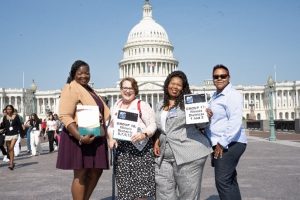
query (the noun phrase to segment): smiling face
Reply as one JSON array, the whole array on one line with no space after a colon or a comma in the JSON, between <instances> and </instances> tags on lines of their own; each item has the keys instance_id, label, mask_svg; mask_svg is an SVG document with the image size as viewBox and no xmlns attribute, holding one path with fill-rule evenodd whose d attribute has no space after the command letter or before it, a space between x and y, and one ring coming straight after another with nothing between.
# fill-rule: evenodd
<instances>
[{"instance_id":1,"label":"smiling face","mask_svg":"<svg viewBox=\"0 0 300 200\"><path fill-rule=\"evenodd\" d=\"M217 68L219 69L214 70L213 75L213 81L218 93L221 92L222 92L223 89L228 85L230 80L230 76L226 70L222 68Z\"/></svg>"},{"instance_id":2,"label":"smiling face","mask_svg":"<svg viewBox=\"0 0 300 200\"><path fill-rule=\"evenodd\" d=\"M121 91L121 93L122 99L124 103L128 103L134 100L136 95L135 92L134 88L133 87L131 82L127 80L126 80L122 82Z\"/></svg>"},{"instance_id":3,"label":"smiling face","mask_svg":"<svg viewBox=\"0 0 300 200\"><path fill-rule=\"evenodd\" d=\"M89 85L88 84L90 80L90 71L88 66L83 65L79 67L75 74L75 77L74 78L76 82L83 86Z\"/></svg>"},{"instance_id":4,"label":"smiling face","mask_svg":"<svg viewBox=\"0 0 300 200\"><path fill-rule=\"evenodd\" d=\"M168 93L171 98L172 99L176 99L176 97L177 97L181 94L183 87L183 80L179 77L172 77L168 85Z\"/></svg>"}]
</instances>

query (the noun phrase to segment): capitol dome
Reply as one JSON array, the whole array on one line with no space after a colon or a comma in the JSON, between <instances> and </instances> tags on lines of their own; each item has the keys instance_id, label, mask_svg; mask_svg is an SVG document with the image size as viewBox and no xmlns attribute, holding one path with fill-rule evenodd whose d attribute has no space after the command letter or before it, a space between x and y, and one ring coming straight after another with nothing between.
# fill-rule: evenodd
<instances>
[{"instance_id":1,"label":"capitol dome","mask_svg":"<svg viewBox=\"0 0 300 200\"><path fill-rule=\"evenodd\" d=\"M132 28L128 36L127 43L127 45L137 42L143 41L144 42L148 41L151 42L163 42L167 44L170 44L167 33L163 27L157 23L155 21L152 17L152 8L148 1L146 1L144 6L143 15L143 19L136 25Z\"/></svg>"},{"instance_id":2,"label":"capitol dome","mask_svg":"<svg viewBox=\"0 0 300 200\"><path fill-rule=\"evenodd\" d=\"M169 73L176 70L178 65L178 61L174 57L173 52L174 48L169 40L168 35L164 28L159 24L152 18L152 7L149 0L145 0L143 7L143 16L139 23L134 26L130 31L128 35L127 41L123 49L123 58L119 64L120 75L120 79L127 77L134 77L140 85L144 82L153 82L162 84Z\"/></svg>"}]
</instances>

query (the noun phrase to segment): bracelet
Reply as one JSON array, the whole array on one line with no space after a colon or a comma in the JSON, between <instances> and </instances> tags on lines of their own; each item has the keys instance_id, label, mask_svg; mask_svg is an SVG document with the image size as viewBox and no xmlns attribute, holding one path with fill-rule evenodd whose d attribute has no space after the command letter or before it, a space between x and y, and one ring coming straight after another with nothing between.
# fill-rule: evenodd
<instances>
[{"instance_id":1,"label":"bracelet","mask_svg":"<svg viewBox=\"0 0 300 200\"><path fill-rule=\"evenodd\" d=\"M79 142L78 140L79 145L80 145L84 144L82 142L83 136L80 136Z\"/></svg>"}]
</instances>

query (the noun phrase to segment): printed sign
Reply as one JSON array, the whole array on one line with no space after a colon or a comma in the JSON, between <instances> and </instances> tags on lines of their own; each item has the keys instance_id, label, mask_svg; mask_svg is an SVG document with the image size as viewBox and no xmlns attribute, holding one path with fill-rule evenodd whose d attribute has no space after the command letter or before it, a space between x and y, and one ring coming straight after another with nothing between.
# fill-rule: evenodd
<instances>
[{"instance_id":1,"label":"printed sign","mask_svg":"<svg viewBox=\"0 0 300 200\"><path fill-rule=\"evenodd\" d=\"M184 95L185 110L186 118L186 124L191 124L204 123L209 122L208 116L207 115L206 108L208 107L206 94L190 94L188 95Z\"/></svg>"},{"instance_id":2,"label":"printed sign","mask_svg":"<svg viewBox=\"0 0 300 200\"><path fill-rule=\"evenodd\" d=\"M114 123L114 129L113 138L115 139L122 140L131 141L131 136L136 133L137 133L138 127L138 118L139 116L138 111L132 110L123 110L119 109L117 113L117 118L115 122Z\"/></svg>"}]
</instances>

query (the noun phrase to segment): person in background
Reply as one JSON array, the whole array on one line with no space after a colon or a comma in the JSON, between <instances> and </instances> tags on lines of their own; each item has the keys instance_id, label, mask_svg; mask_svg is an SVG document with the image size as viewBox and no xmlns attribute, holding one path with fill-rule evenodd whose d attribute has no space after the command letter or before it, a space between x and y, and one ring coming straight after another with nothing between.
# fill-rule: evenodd
<instances>
[{"instance_id":1,"label":"person in background","mask_svg":"<svg viewBox=\"0 0 300 200\"><path fill-rule=\"evenodd\" d=\"M56 122L52 114L50 115L49 115L46 126L45 132L47 133L49 145L49 153L53 152L54 150L54 135L56 134L57 126Z\"/></svg>"},{"instance_id":2,"label":"person in background","mask_svg":"<svg viewBox=\"0 0 300 200\"><path fill-rule=\"evenodd\" d=\"M162 101L157 105L156 122L158 130L155 136L159 135L159 137L155 139L154 153L157 157L156 162L155 176L156 188L156 199L161 200L165 199L172 200L200 200L202 176L204 165L208 156L212 151L209 141L204 134L200 132L199 127L203 124L186 124L186 120L184 100L184 95L191 93L186 75L181 71L175 71L169 74L164 83L164 96ZM212 113L207 113L210 118Z\"/></svg>"},{"instance_id":3,"label":"person in background","mask_svg":"<svg viewBox=\"0 0 300 200\"><path fill-rule=\"evenodd\" d=\"M5 138L6 144L8 147L8 151L10 159L8 168L11 170L13 170L15 166L14 159L15 155L14 154L14 147L18 138L19 133L23 127L20 119L18 115L16 115L14 111L15 111L14 107L12 105L8 105L5 107L6 113L6 114L3 118L2 126L5 128L6 134Z\"/></svg>"},{"instance_id":4,"label":"person in background","mask_svg":"<svg viewBox=\"0 0 300 200\"><path fill-rule=\"evenodd\" d=\"M32 154L30 155L35 156L37 156L41 154L42 152L42 148L40 143L40 139L41 125L41 121L38 117L36 113L32 113L31 116L30 125L32 128L30 135L30 143Z\"/></svg>"},{"instance_id":5,"label":"person in background","mask_svg":"<svg viewBox=\"0 0 300 200\"><path fill-rule=\"evenodd\" d=\"M58 150L60 138L60 134L62 130L63 125L61 121L60 121L58 116L57 114L53 114L54 119L56 123L56 127L57 127L54 137L54 139L55 145L56 145L54 150Z\"/></svg>"},{"instance_id":6,"label":"person in background","mask_svg":"<svg viewBox=\"0 0 300 200\"><path fill-rule=\"evenodd\" d=\"M84 136L80 135L77 124L76 107L79 103L85 105L98 106L101 116L99 116L99 120L106 136L106 129L105 122L109 119L110 111L103 101L88 84L90 80L90 70L89 66L85 61L78 60L73 63L70 71L67 83L62 90L61 94L59 110L61 120L65 127L61 134L60 146L58 150L57 162L56 167L60 169L69 170L73 170L73 179L71 189L73 199L88 200L97 184L100 177L101 177L103 170L109 168L108 157L108 151L107 140L105 136L97 137L88 134Z\"/></svg>"},{"instance_id":7,"label":"person in background","mask_svg":"<svg viewBox=\"0 0 300 200\"><path fill-rule=\"evenodd\" d=\"M212 75L214 84L216 88L216 92L213 94L209 103L209 107L213 113L210 125L207 130L208 135L210 138L214 150L212 158L215 174L215 180L217 189L221 200L237 200L241 199L241 196L237 180L237 175L236 168L240 159L246 148L247 139L246 136L245 131L242 125L243 101L243 97L240 92L233 88L232 84L230 82L230 74L228 68L223 65L216 65L213 69Z\"/></svg>"},{"instance_id":8,"label":"person in background","mask_svg":"<svg viewBox=\"0 0 300 200\"><path fill-rule=\"evenodd\" d=\"M46 133L47 121L46 117L45 119L41 120L43 119L39 119L42 121L41 124L41 135L39 136L45 137ZM49 114L47 118L49 119L49 115L50 116Z\"/></svg>"},{"instance_id":9,"label":"person in background","mask_svg":"<svg viewBox=\"0 0 300 200\"><path fill-rule=\"evenodd\" d=\"M17 109L15 109L14 113L16 116L17 114L19 118L22 124L22 129L19 129L19 131L18 138L14 147L14 153L16 157L20 154L21 150L21 138L25 137L24 136L24 134L25 126L23 125L24 121L23 117L19 115L18 114L18 113Z\"/></svg>"},{"instance_id":10,"label":"person in background","mask_svg":"<svg viewBox=\"0 0 300 200\"><path fill-rule=\"evenodd\" d=\"M108 128L109 138L109 145L111 149L116 148L115 166L116 176L116 180L118 191L118 200L133 199L146 199L155 196L155 180L154 175L155 171L154 164L154 157L152 152L153 148L152 137L156 130L155 115L153 110L149 104L136 98L139 92L136 80L130 77L128 77L121 80L120 85L121 94L122 98L115 103L111 113L112 119ZM132 136L131 141L114 140L113 136L113 132L117 117L118 109L135 110L139 112L138 125L138 133Z\"/></svg>"},{"instance_id":11,"label":"person in background","mask_svg":"<svg viewBox=\"0 0 300 200\"><path fill-rule=\"evenodd\" d=\"M4 127L2 128L1 129L1 133L0 133L2 138L0 139L3 140L1 145L0 146L1 151L3 155L3 162L9 162L9 157L5 147L4 148L5 140L5 131ZM0 121L0 124L2 124L4 116L6 115L6 110L4 109L2 110L3 116Z\"/></svg>"},{"instance_id":12,"label":"person in background","mask_svg":"<svg viewBox=\"0 0 300 200\"><path fill-rule=\"evenodd\" d=\"M28 153L32 154L31 153L31 149L30 138L30 134L32 130L32 126L30 124L31 119L31 115L29 115L28 118L29 119L25 122L24 127L25 125L26 136L27 152Z\"/></svg>"}]
</instances>

